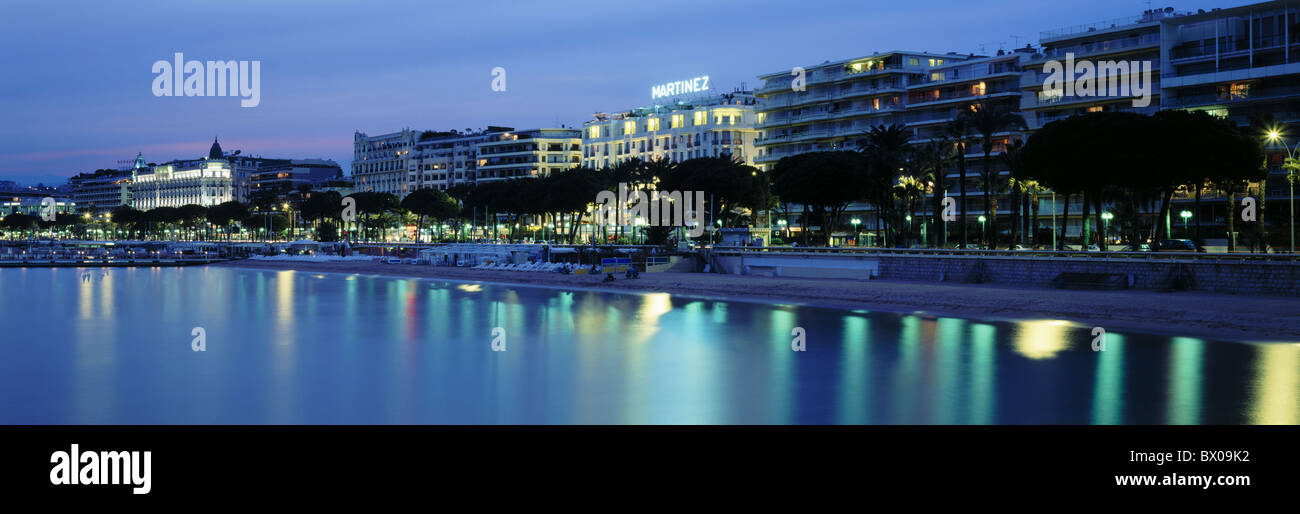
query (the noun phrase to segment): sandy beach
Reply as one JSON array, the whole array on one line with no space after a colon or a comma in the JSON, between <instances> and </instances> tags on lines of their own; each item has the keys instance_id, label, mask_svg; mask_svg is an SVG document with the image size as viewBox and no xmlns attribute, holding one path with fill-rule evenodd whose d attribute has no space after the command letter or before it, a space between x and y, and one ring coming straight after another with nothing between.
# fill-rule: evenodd
<instances>
[{"instance_id":1,"label":"sandy beach","mask_svg":"<svg viewBox=\"0 0 1300 514\"><path fill-rule=\"evenodd\" d=\"M1109 331L1121 330L1245 342L1300 342L1300 303L1295 298L1188 292L1164 293L1149 291L1087 291L981 285L874 280L860 281L778 278L698 273L643 273L639 279L602 282L602 276L500 271L379 263L361 261L309 262L243 260L217 264L213 266L426 278L459 281L500 283L566 289L589 289L629 293L658 292L732 300L794 303L830 307L951 316L988 320L1044 319L1065 320L1087 326L1100 326Z\"/></svg>"}]
</instances>

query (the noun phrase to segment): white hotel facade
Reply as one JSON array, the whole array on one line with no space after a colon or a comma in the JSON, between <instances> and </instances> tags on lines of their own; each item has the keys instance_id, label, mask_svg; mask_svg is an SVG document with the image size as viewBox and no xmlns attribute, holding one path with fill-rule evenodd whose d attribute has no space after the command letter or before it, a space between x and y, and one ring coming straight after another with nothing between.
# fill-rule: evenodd
<instances>
[{"instance_id":1,"label":"white hotel facade","mask_svg":"<svg viewBox=\"0 0 1300 514\"><path fill-rule=\"evenodd\" d=\"M132 170L130 203L133 208L144 211L160 207L178 207L189 204L211 206L236 200L236 175L231 163L223 154L218 142L214 141L207 159L196 161L178 161L149 168L136 167Z\"/></svg>"},{"instance_id":2,"label":"white hotel facade","mask_svg":"<svg viewBox=\"0 0 1300 514\"><path fill-rule=\"evenodd\" d=\"M691 99L678 99L665 104L638 108L616 113L599 113L583 125L581 140L581 163L586 168L601 169L635 158L646 161L665 160L669 162L679 162L698 157L716 157L728 154L746 164L754 165L759 116L756 110L758 99L750 91L735 91L731 93L714 94Z\"/></svg>"}]
</instances>

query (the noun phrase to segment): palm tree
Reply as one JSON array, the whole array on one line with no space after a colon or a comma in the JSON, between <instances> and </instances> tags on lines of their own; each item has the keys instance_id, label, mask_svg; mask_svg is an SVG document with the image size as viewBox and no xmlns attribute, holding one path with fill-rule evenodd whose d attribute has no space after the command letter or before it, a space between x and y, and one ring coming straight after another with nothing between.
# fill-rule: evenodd
<instances>
[{"instance_id":1,"label":"palm tree","mask_svg":"<svg viewBox=\"0 0 1300 514\"><path fill-rule=\"evenodd\" d=\"M960 176L959 182L961 202L960 209L961 247L965 248L968 243L967 200L967 171L965 157L968 142L972 136L971 124L967 116L961 115L948 123L945 129L947 136L953 143L958 165Z\"/></svg>"},{"instance_id":2,"label":"palm tree","mask_svg":"<svg viewBox=\"0 0 1300 514\"><path fill-rule=\"evenodd\" d=\"M1011 238L1009 248L1021 242L1017 237L1021 235L1019 230L1022 223L1022 195L1024 191L1025 171L1022 160L1023 142L1017 138L1003 153L1001 159L1009 174L1010 200L1010 210L1012 217ZM1023 206L1023 210L1027 210L1027 206Z\"/></svg>"},{"instance_id":3,"label":"palm tree","mask_svg":"<svg viewBox=\"0 0 1300 514\"><path fill-rule=\"evenodd\" d=\"M913 218L914 208L917 201L925 194L926 186L923 180L914 176L908 175L904 175L899 178L898 182L894 187L898 195L903 202L904 211L909 218ZM913 235L912 222L907 222L906 227L904 243L911 240Z\"/></svg>"},{"instance_id":4,"label":"palm tree","mask_svg":"<svg viewBox=\"0 0 1300 514\"><path fill-rule=\"evenodd\" d=\"M870 165L871 180L876 184L877 196L872 202L877 204L877 234L886 234L890 228L886 222L887 210L891 204L891 187L908 161L911 150L909 143L912 136L901 124L877 125L866 133L859 146L868 158ZM887 239L883 244L888 245Z\"/></svg>"},{"instance_id":5,"label":"palm tree","mask_svg":"<svg viewBox=\"0 0 1300 514\"><path fill-rule=\"evenodd\" d=\"M970 111L962 111L962 116L967 117L973 129L980 134L981 146L984 156L984 167L982 175L985 217L991 225L989 249L996 248L997 232L993 209L992 194L997 185L995 176L991 168L991 155L996 134L1024 127L1023 118L1017 113L1008 108L982 103L972 104Z\"/></svg>"},{"instance_id":6,"label":"palm tree","mask_svg":"<svg viewBox=\"0 0 1300 514\"><path fill-rule=\"evenodd\" d=\"M920 173L922 180L929 182L934 216L931 222L931 232L937 232L934 237L935 242L932 246L943 247L946 243L946 230L936 228L946 226L942 219L942 199L945 195L946 188L945 167L953 151L951 142L943 138L939 138L926 143L917 148L914 153L916 166Z\"/></svg>"}]
</instances>

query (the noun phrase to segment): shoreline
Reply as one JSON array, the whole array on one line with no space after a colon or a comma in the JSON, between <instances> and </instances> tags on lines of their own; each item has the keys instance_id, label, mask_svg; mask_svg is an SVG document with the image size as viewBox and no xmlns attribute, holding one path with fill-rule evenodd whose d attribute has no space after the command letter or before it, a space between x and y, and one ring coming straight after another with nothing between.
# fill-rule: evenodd
<instances>
[{"instance_id":1,"label":"shoreline","mask_svg":"<svg viewBox=\"0 0 1300 514\"><path fill-rule=\"evenodd\" d=\"M1101 326L1105 329L1251 343L1300 343L1300 303L1291 298L1192 292L1167 293L1135 290L1101 291L1026 288L997 285L879 280L855 281L825 279L781 278L699 273L642 273L640 279L602 282L603 276L573 275L539 272L519 272L378 263L366 261L319 262L239 260L212 264L208 266L431 279L513 286L620 293L667 293L680 296L755 303L781 303L840 309L860 309L890 313L967 318L990 321L1063 320L1080 327Z\"/></svg>"}]
</instances>

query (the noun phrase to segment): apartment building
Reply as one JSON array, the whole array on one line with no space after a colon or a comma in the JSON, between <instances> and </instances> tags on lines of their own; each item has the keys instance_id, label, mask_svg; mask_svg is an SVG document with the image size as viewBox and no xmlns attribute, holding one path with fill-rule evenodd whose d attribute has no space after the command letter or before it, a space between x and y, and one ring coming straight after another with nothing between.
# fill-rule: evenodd
<instances>
[{"instance_id":1,"label":"apartment building","mask_svg":"<svg viewBox=\"0 0 1300 514\"><path fill-rule=\"evenodd\" d=\"M131 204L131 181L134 171L148 167L141 153L136 159L133 169L101 169L94 172L82 173L70 178L68 182L71 199L80 213L96 215L106 213L119 206Z\"/></svg>"},{"instance_id":2,"label":"apartment building","mask_svg":"<svg viewBox=\"0 0 1300 514\"><path fill-rule=\"evenodd\" d=\"M76 212L76 204L70 197L62 195L53 195L41 192L27 191L0 191L0 218L13 214L21 214L38 217L46 213L46 207L45 198L50 198L54 200L54 214L70 214Z\"/></svg>"},{"instance_id":3,"label":"apartment building","mask_svg":"<svg viewBox=\"0 0 1300 514\"><path fill-rule=\"evenodd\" d=\"M1228 119L1243 127L1250 126L1253 120L1268 120L1277 136L1267 143L1269 176L1265 182L1251 185L1246 193L1258 196L1263 188L1266 204L1283 205L1291 198L1291 191L1282 162L1300 143L1300 3L1272 1L1231 8L1215 9L1162 20L1160 66L1162 81L1161 107L1165 109L1203 110ZM1198 207L1192 191L1181 191L1174 198L1176 212L1188 211L1193 222L1202 225L1202 237L1228 238L1225 217L1228 212L1225 201L1215 193L1204 194ZM1285 223L1286 207L1271 209L1273 226Z\"/></svg>"},{"instance_id":4,"label":"apartment building","mask_svg":"<svg viewBox=\"0 0 1300 514\"><path fill-rule=\"evenodd\" d=\"M577 129L562 128L556 129L539 128L505 133L499 138L477 143L477 182L538 177L580 166L582 157L582 146L581 131Z\"/></svg>"},{"instance_id":5,"label":"apartment building","mask_svg":"<svg viewBox=\"0 0 1300 514\"><path fill-rule=\"evenodd\" d=\"M905 123L908 87L928 81L931 70L969 59L965 55L894 51L802 67L802 77L794 69L759 75L764 85L755 92L760 101L758 112L760 134L755 162L764 169L770 169L781 157L808 152L856 149L857 141L874 126Z\"/></svg>"},{"instance_id":6,"label":"apartment building","mask_svg":"<svg viewBox=\"0 0 1300 514\"><path fill-rule=\"evenodd\" d=\"M906 128L913 133L913 144L922 144L937 140L952 142L950 124L964 113L972 111L977 104L999 111L1018 112L1021 101L1021 63L1033 52L1030 47L1008 52L1000 50L993 56L975 56L933 67L927 75L908 86L904 119ZM958 208L973 216L984 213L983 183L979 178L985 164L982 146L976 139L981 135L972 128L964 156L967 163L966 187L967 201ZM1010 126L992 135L992 149L988 165L1001 184L1008 174L1001 155L1012 141L1024 138L1023 127ZM956 165L948 165L945 174L948 196L954 196L960 189L961 173ZM995 205L995 213L1008 214L1012 207L1004 201Z\"/></svg>"},{"instance_id":7,"label":"apartment building","mask_svg":"<svg viewBox=\"0 0 1300 514\"><path fill-rule=\"evenodd\" d=\"M1162 22L1182 15L1171 8L1145 10L1141 15L1083 24L1041 32L1040 49L1026 58L1022 64L1021 86L1024 93L1020 107L1032 131L1048 123L1074 115L1092 112L1136 112L1150 115L1161 107L1161 74L1158 64L1161 60ZM1044 69L1050 63L1061 63L1083 61L1106 62L1148 63L1151 69L1150 86L1151 98L1148 106L1134 106L1133 96L1126 94L1089 94L1063 94L1058 90L1044 87L1053 72ZM1064 80L1071 85L1086 77L1081 71L1065 70ZM1128 76L1118 76L1124 81Z\"/></svg>"},{"instance_id":8,"label":"apartment building","mask_svg":"<svg viewBox=\"0 0 1300 514\"><path fill-rule=\"evenodd\" d=\"M747 164L755 165L758 115L755 110L759 99L750 91L737 90L730 93L715 94L693 98L670 98L667 103L615 113L598 113L582 127L581 162L587 168L601 169L635 158L647 161L664 160L677 163L693 158L729 155Z\"/></svg>"},{"instance_id":9,"label":"apartment building","mask_svg":"<svg viewBox=\"0 0 1300 514\"><path fill-rule=\"evenodd\" d=\"M514 128L490 125L486 129L475 131L452 131L444 132L424 131L416 137L411 153L406 154L408 162L404 188L399 197L416 190L429 188L444 190L460 184L474 185L479 180L479 168L478 145L510 138Z\"/></svg>"}]
</instances>

